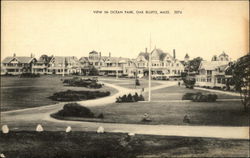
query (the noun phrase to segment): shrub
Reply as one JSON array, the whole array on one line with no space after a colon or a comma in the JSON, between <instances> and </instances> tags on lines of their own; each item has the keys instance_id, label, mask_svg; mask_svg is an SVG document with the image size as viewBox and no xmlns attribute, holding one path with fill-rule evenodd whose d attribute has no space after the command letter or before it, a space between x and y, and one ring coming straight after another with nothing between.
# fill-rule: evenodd
<instances>
[{"instance_id":1,"label":"shrub","mask_svg":"<svg viewBox=\"0 0 250 158\"><path fill-rule=\"evenodd\" d=\"M117 104L118 103L127 102L131 102L144 101L144 98L141 94L139 97L137 93L136 93L133 95L131 95L130 92L127 96L126 94L121 97L120 96L117 98L116 99Z\"/></svg>"},{"instance_id":2,"label":"shrub","mask_svg":"<svg viewBox=\"0 0 250 158\"><path fill-rule=\"evenodd\" d=\"M56 101L76 101L92 99L108 96L110 95L110 92L109 91L105 92L95 91L78 91L66 90L68 91L64 91L55 93L51 96L49 98Z\"/></svg>"},{"instance_id":3,"label":"shrub","mask_svg":"<svg viewBox=\"0 0 250 158\"><path fill-rule=\"evenodd\" d=\"M27 73L22 73L20 76L21 78L26 77L24 78L29 78L40 77L40 74Z\"/></svg>"},{"instance_id":4,"label":"shrub","mask_svg":"<svg viewBox=\"0 0 250 158\"><path fill-rule=\"evenodd\" d=\"M58 111L56 114L56 115L64 117L80 117L93 118L94 116L94 114L86 107L80 105L76 103L68 103L70 104L65 104L62 110Z\"/></svg>"},{"instance_id":5,"label":"shrub","mask_svg":"<svg viewBox=\"0 0 250 158\"><path fill-rule=\"evenodd\" d=\"M103 113L100 113L97 118L103 119L104 117Z\"/></svg>"},{"instance_id":6,"label":"shrub","mask_svg":"<svg viewBox=\"0 0 250 158\"><path fill-rule=\"evenodd\" d=\"M218 98L216 94L208 94L206 95L199 92L197 93L187 93L183 95L182 100L191 100L195 102L215 102L217 98Z\"/></svg>"},{"instance_id":7,"label":"shrub","mask_svg":"<svg viewBox=\"0 0 250 158\"><path fill-rule=\"evenodd\" d=\"M83 79L79 77L74 77L71 79L66 79L62 82L66 85L71 86L83 87L92 88L102 88L103 84L96 83L99 81L96 79Z\"/></svg>"}]
</instances>

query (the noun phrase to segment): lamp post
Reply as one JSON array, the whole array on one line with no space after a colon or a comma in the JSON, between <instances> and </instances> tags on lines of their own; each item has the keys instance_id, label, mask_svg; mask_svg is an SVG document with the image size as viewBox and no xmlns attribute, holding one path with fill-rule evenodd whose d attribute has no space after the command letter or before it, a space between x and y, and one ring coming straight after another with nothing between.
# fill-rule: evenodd
<instances>
[{"instance_id":1,"label":"lamp post","mask_svg":"<svg viewBox=\"0 0 250 158\"><path fill-rule=\"evenodd\" d=\"M118 59L117 57L116 64L116 68L117 66L116 71L116 79L118 79L118 67L119 69L118 63Z\"/></svg>"},{"instance_id":2,"label":"lamp post","mask_svg":"<svg viewBox=\"0 0 250 158\"><path fill-rule=\"evenodd\" d=\"M65 57L63 57L63 66L62 64L63 68L62 72L63 70L62 75L64 78L64 74L65 62Z\"/></svg>"},{"instance_id":3,"label":"lamp post","mask_svg":"<svg viewBox=\"0 0 250 158\"><path fill-rule=\"evenodd\" d=\"M151 58L151 53L149 53L149 71L148 76L149 74L149 78L148 81L149 79L148 84L148 100L150 103L151 99L151 65L152 67Z\"/></svg>"}]
</instances>

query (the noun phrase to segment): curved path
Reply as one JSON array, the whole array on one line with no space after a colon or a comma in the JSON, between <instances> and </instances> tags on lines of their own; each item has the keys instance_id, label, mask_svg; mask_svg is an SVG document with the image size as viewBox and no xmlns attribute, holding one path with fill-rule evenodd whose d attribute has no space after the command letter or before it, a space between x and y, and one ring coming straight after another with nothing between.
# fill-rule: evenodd
<instances>
[{"instance_id":1,"label":"curved path","mask_svg":"<svg viewBox=\"0 0 250 158\"><path fill-rule=\"evenodd\" d=\"M103 126L106 132L120 132L125 133L132 132L138 134L164 135L169 136L179 136L202 137L227 138L234 139L249 139L249 127L231 127L209 126L187 126L165 125L153 125L131 124L104 123L92 122L67 121L63 120L58 120L50 117L50 114L55 112L62 108L65 103L61 103L53 105L33 108L11 111L1 113L1 124L7 124L11 130L34 130L36 125L36 124L40 123L44 126L45 130L52 131L60 131L65 130L66 126L71 126L73 130L78 131L95 131L99 126ZM79 104L86 106L103 106L115 102L115 98L124 94L138 92L139 90L133 89L129 89L121 87L116 85L105 83L106 85L118 90L118 92L111 96L94 100L80 101ZM154 90L171 86L176 85L176 82L160 82L164 84L151 88ZM144 90L147 91L147 89Z\"/></svg>"}]
</instances>

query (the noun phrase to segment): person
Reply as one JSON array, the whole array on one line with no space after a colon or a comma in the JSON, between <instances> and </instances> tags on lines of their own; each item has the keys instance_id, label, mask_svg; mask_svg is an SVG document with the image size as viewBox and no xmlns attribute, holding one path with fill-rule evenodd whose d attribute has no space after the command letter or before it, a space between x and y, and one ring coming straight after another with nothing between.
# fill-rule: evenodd
<instances>
[{"instance_id":1,"label":"person","mask_svg":"<svg viewBox=\"0 0 250 158\"><path fill-rule=\"evenodd\" d=\"M180 88L180 81L178 81L178 85Z\"/></svg>"}]
</instances>

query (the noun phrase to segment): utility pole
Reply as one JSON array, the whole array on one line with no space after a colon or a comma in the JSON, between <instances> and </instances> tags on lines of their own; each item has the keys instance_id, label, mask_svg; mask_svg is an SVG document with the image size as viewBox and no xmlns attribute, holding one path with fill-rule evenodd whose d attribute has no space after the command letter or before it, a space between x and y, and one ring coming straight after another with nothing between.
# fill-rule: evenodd
<instances>
[{"instance_id":1,"label":"utility pole","mask_svg":"<svg viewBox=\"0 0 250 158\"><path fill-rule=\"evenodd\" d=\"M116 64L116 68L117 66L116 71L116 79L118 79L118 67L119 69L118 64L118 59L117 57Z\"/></svg>"},{"instance_id":2,"label":"utility pole","mask_svg":"<svg viewBox=\"0 0 250 158\"><path fill-rule=\"evenodd\" d=\"M63 57L63 70L62 75L64 78L64 74L65 62L65 57Z\"/></svg>"},{"instance_id":3,"label":"utility pole","mask_svg":"<svg viewBox=\"0 0 250 158\"><path fill-rule=\"evenodd\" d=\"M150 33L150 37L149 52L149 71L148 76L149 74L148 85L148 101L151 102L151 65L152 67L151 58L151 35Z\"/></svg>"}]
</instances>

